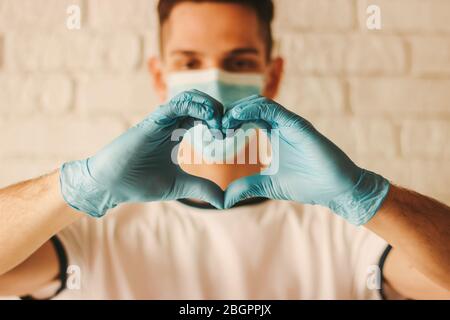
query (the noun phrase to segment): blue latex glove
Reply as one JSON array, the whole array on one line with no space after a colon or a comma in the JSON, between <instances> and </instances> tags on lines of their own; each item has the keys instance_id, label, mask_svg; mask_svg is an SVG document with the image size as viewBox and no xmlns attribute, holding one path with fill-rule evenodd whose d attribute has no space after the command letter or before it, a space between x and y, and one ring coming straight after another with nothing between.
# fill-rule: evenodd
<instances>
[{"instance_id":1,"label":"blue latex glove","mask_svg":"<svg viewBox=\"0 0 450 320\"><path fill-rule=\"evenodd\" d=\"M308 121L289 111L277 103L260 96L253 96L235 103L225 115L222 124L224 128L235 128L246 122L263 121L268 128L278 129L279 143L279 150L273 150L273 157L279 156L279 171L273 175L256 175L235 181L227 188L225 196L225 207L229 208L241 200L254 197L264 197L283 200L291 200L308 204L318 204L327 207L353 224L358 225L365 224L376 214L387 194L389 189L389 182L381 176L360 168L351 161L348 156L329 140L315 129Z\"/></svg>"},{"instance_id":2,"label":"blue latex glove","mask_svg":"<svg viewBox=\"0 0 450 320\"><path fill-rule=\"evenodd\" d=\"M142 122L129 130L92 157L84 160L67 163L62 166L60 174L61 190L65 201L74 208L95 217L101 217L110 209L121 203L130 202L141 202L162 201L189 198L199 199L210 203L218 208L223 208L223 202L224 194L220 187L208 180L192 176L181 170L179 166L172 162L171 154L178 142L172 141L171 136L173 131L178 128L188 129L193 126L194 122L201 120L205 122L211 127L216 128L220 127L222 114L222 105L207 95L194 90L182 93L175 97L167 104L162 106Z\"/></svg>"}]
</instances>

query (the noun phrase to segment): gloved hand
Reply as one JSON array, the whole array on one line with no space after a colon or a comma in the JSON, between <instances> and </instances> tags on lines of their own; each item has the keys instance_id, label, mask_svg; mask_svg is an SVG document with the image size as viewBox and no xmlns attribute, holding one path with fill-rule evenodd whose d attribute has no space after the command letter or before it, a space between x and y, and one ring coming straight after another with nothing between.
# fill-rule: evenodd
<instances>
[{"instance_id":1,"label":"gloved hand","mask_svg":"<svg viewBox=\"0 0 450 320\"><path fill-rule=\"evenodd\" d=\"M232 183L225 192L225 208L229 208L241 200L254 197L264 197L283 200L291 200L307 204L318 204L327 207L353 224L358 225L365 224L376 214L387 194L389 189L389 182L381 176L360 168L351 161L348 156L329 140L321 134L306 120L287 110L277 103L260 96L253 96L235 103L225 115L222 121L223 128L235 128L246 122L262 121L270 129L279 129L271 132L271 139L279 137L279 150L273 150L272 157L279 157L278 163L279 167L278 172L273 175L265 175L261 174L243 178Z\"/></svg>"},{"instance_id":2,"label":"gloved hand","mask_svg":"<svg viewBox=\"0 0 450 320\"><path fill-rule=\"evenodd\" d=\"M67 203L74 208L95 217L101 217L110 209L121 203L130 202L140 202L161 201L188 198L203 200L219 208L223 208L223 200L224 194L220 187L208 180L192 176L182 171L178 165L172 162L171 154L178 142L171 139L172 133L175 129L181 128L188 129L193 126L194 121L204 120L210 128L220 128L223 109L221 104L210 97L198 91L193 90L179 94L167 104L162 106L143 121L129 130L92 157L84 160L67 163L62 166L60 173L60 179L62 195Z\"/></svg>"}]
</instances>

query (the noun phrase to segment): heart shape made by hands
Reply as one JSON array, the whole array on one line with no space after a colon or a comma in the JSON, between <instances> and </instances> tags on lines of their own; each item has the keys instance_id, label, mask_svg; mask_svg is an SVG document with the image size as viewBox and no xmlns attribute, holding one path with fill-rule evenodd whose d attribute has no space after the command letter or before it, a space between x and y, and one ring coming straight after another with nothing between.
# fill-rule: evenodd
<instances>
[{"instance_id":1,"label":"heart shape made by hands","mask_svg":"<svg viewBox=\"0 0 450 320\"><path fill-rule=\"evenodd\" d=\"M192 128L185 134L184 139L190 143L193 148L198 160L208 164L233 164L238 155L242 153L247 144L254 143L257 133L257 128L251 124L245 124L240 128L224 135L220 129L211 129L207 126L203 124L198 124Z\"/></svg>"},{"instance_id":2,"label":"heart shape made by hands","mask_svg":"<svg viewBox=\"0 0 450 320\"><path fill-rule=\"evenodd\" d=\"M181 168L187 173L214 181L221 186L224 190L230 182L240 178L258 173L271 164L272 148L268 135L255 124L243 124L239 129L232 131L227 130L225 135L220 129L210 129L206 124L198 124L187 131L184 135L178 151L178 162Z\"/></svg>"}]
</instances>

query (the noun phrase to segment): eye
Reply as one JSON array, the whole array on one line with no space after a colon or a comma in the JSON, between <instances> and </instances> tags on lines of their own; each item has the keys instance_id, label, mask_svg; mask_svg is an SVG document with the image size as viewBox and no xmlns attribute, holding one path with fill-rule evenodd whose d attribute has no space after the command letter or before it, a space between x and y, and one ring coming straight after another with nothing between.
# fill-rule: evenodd
<instances>
[{"instance_id":1,"label":"eye","mask_svg":"<svg viewBox=\"0 0 450 320\"><path fill-rule=\"evenodd\" d=\"M192 70L199 69L201 66L201 62L197 59L189 59L184 62L181 67L185 70Z\"/></svg>"},{"instance_id":2,"label":"eye","mask_svg":"<svg viewBox=\"0 0 450 320\"><path fill-rule=\"evenodd\" d=\"M196 70L201 68L202 64L201 60L195 57L182 57L178 58L178 57L169 62L170 68L171 70L175 71L192 70Z\"/></svg>"},{"instance_id":3,"label":"eye","mask_svg":"<svg viewBox=\"0 0 450 320\"><path fill-rule=\"evenodd\" d=\"M236 58L235 58L225 61L225 64L224 69L231 72L254 72L259 70L259 65L257 61L250 59Z\"/></svg>"}]
</instances>

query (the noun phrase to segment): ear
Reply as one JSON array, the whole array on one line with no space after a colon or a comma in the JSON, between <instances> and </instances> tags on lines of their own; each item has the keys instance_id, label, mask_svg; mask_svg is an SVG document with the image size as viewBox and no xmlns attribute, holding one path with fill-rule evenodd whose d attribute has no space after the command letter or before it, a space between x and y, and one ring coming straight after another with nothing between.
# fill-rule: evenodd
<instances>
[{"instance_id":1,"label":"ear","mask_svg":"<svg viewBox=\"0 0 450 320\"><path fill-rule=\"evenodd\" d=\"M270 99L274 99L277 96L281 82L284 70L284 61L281 57L277 57L272 60L269 65L266 75L266 84L263 93L264 96Z\"/></svg>"},{"instance_id":2,"label":"ear","mask_svg":"<svg viewBox=\"0 0 450 320\"><path fill-rule=\"evenodd\" d=\"M154 56L149 58L148 63L148 68L153 80L153 85L156 92L161 102L162 102L166 101L167 95L167 87L164 76L162 65L162 63L159 57Z\"/></svg>"}]
</instances>

